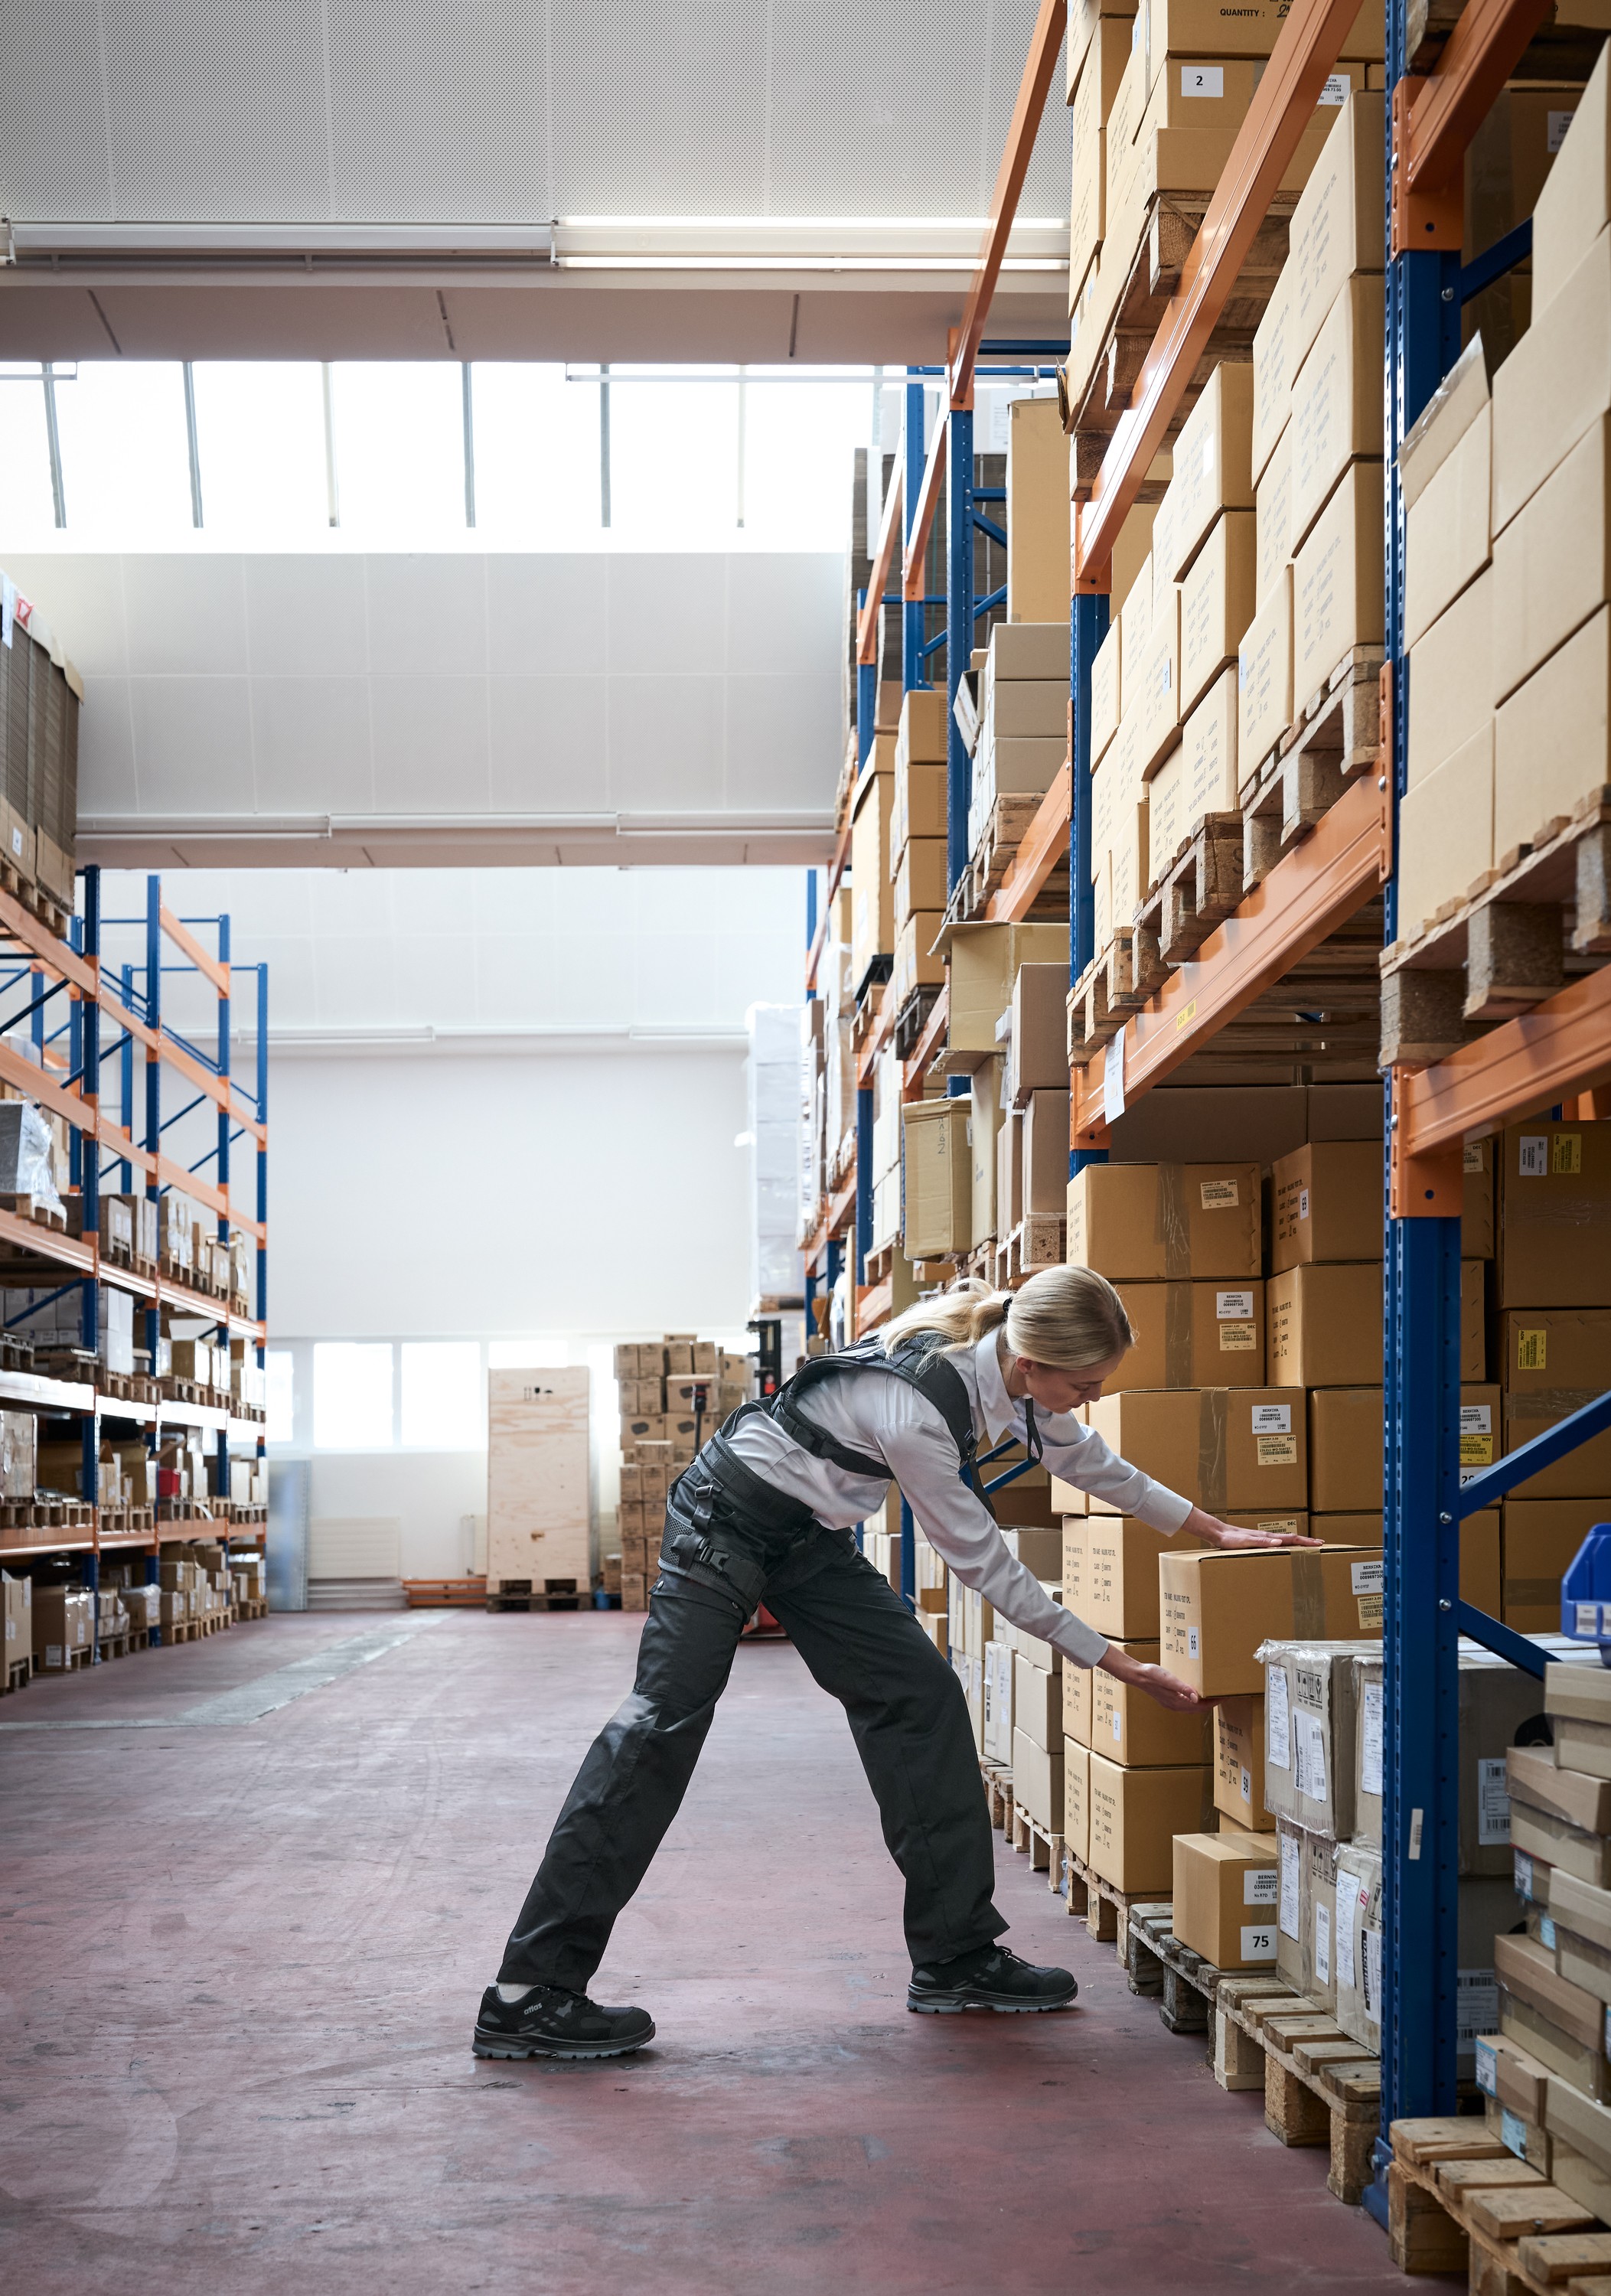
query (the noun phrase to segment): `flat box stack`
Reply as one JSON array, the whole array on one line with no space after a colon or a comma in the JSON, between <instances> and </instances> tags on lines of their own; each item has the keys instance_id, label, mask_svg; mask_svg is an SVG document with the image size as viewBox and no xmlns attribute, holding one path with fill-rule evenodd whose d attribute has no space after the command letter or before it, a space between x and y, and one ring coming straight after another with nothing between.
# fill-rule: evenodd
<instances>
[{"instance_id":1,"label":"flat box stack","mask_svg":"<svg viewBox=\"0 0 1611 2296\"><path fill-rule=\"evenodd\" d=\"M78 711L85 697L82 679L61 651L41 617L20 599L10 644L0 648L0 855L12 882L25 890L36 886L60 907L70 913L75 898Z\"/></svg>"},{"instance_id":2,"label":"flat box stack","mask_svg":"<svg viewBox=\"0 0 1611 2296\"><path fill-rule=\"evenodd\" d=\"M933 952L946 911L948 894L948 717L944 693L913 691L903 697L895 749L888 864L892 881L893 968L890 992L898 1014L921 989L936 991L944 980L943 960Z\"/></svg>"},{"instance_id":3,"label":"flat box stack","mask_svg":"<svg viewBox=\"0 0 1611 2296\"><path fill-rule=\"evenodd\" d=\"M974 752L969 817L969 850L979 845L1000 797L1038 800L1050 786L1068 754L1070 628L1065 619L1049 623L1012 621L998 624L990 632L982 678L979 731ZM1029 402L1037 411L1056 413L1050 402Z\"/></svg>"},{"instance_id":4,"label":"flat box stack","mask_svg":"<svg viewBox=\"0 0 1611 2296\"><path fill-rule=\"evenodd\" d=\"M1063 1829L1062 1658L1040 1639L1009 1626L983 1598L952 1575L948 1578L946 1613L934 1612L931 1632L938 1645L942 1614L948 1628L950 1661L963 1685L981 1757L1012 1771L1015 1799L1049 1834ZM1053 1601L1059 1601L1060 1534L1053 1521L1004 1526L1003 1534L1011 1551L1040 1582Z\"/></svg>"},{"instance_id":5,"label":"flat box stack","mask_svg":"<svg viewBox=\"0 0 1611 2296\"><path fill-rule=\"evenodd\" d=\"M752 1394L752 1360L685 1332L646 1343L618 1343L613 1350L613 1370L620 1391L621 1459L618 1520L620 1587L622 1609L643 1611L657 1565L669 1490L704 1440Z\"/></svg>"}]
</instances>

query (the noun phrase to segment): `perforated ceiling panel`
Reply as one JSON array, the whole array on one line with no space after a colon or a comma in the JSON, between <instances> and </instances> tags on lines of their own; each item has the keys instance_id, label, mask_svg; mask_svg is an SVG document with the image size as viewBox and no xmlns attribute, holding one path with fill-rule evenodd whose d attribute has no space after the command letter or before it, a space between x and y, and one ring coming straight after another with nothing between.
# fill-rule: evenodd
<instances>
[{"instance_id":1,"label":"perforated ceiling panel","mask_svg":"<svg viewBox=\"0 0 1611 2296\"><path fill-rule=\"evenodd\" d=\"M732 0L0 0L0 210L20 220L526 223L569 216L967 216L985 213L1036 12L1030 0L779 0L761 9ZM1067 209L1067 127L1058 73L1020 212L1053 217Z\"/></svg>"}]
</instances>

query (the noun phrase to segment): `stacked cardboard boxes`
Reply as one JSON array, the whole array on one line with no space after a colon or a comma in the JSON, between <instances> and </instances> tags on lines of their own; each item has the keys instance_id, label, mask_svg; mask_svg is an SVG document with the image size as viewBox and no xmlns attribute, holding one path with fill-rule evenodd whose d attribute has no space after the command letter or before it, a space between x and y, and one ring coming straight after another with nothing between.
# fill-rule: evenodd
<instances>
[{"instance_id":1,"label":"stacked cardboard boxes","mask_svg":"<svg viewBox=\"0 0 1611 2296\"><path fill-rule=\"evenodd\" d=\"M991 630L982 679L980 729L974 754L969 821L969 849L978 845L999 796L1038 798L1049 788L1067 755L1069 692L1069 629L1065 613L1061 620L1044 622L1007 621ZM1052 500L1061 499L1062 488L1056 488ZM1044 409L1050 402L1029 402ZM1064 560L1066 586L1066 545Z\"/></svg>"},{"instance_id":2,"label":"stacked cardboard boxes","mask_svg":"<svg viewBox=\"0 0 1611 2296\"><path fill-rule=\"evenodd\" d=\"M944 692L912 692L904 696L895 750L890 852L894 882L892 921L895 950L890 995L898 1013L920 988L937 988L943 981L943 958L933 954L948 901L947 710Z\"/></svg>"},{"instance_id":3,"label":"stacked cardboard boxes","mask_svg":"<svg viewBox=\"0 0 1611 2296\"><path fill-rule=\"evenodd\" d=\"M644 1611L659 1555L668 1492L699 1447L750 1396L752 1361L691 1334L679 1332L649 1343L620 1343L614 1348L613 1368L621 1399L621 1457L618 1524L622 1609Z\"/></svg>"}]
</instances>

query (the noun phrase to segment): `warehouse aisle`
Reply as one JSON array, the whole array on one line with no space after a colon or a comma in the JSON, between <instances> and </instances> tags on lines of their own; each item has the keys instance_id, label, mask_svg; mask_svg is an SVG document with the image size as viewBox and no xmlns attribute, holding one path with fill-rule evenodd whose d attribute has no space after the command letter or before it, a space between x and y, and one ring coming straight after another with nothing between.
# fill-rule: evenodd
<instances>
[{"instance_id":1,"label":"warehouse aisle","mask_svg":"<svg viewBox=\"0 0 1611 2296\"><path fill-rule=\"evenodd\" d=\"M786 1646L744 1649L686 1808L605 1964L600 1995L651 2005L661 2038L642 2058L585 2068L478 2063L467 2052L471 2015L580 1750L630 1680L636 1618L286 1616L85 1678L45 1682L0 1706L5 2013L4 2267L30 2296L114 2296L159 2282L169 2296L386 2290L389 2296L642 2287L658 2295L1114 2291L1397 2287L1377 2229L1326 2195L1324 2152L1280 2152L1254 2099L1216 2091L1197 2044L1172 2038L1024 1865L1003 1849L1001 1900L1019 1950L1077 1966L1083 2007L1056 2018L915 2019L905 2011L898 1889L842 1721ZM135 1727L16 1728L116 1718Z\"/></svg>"}]
</instances>

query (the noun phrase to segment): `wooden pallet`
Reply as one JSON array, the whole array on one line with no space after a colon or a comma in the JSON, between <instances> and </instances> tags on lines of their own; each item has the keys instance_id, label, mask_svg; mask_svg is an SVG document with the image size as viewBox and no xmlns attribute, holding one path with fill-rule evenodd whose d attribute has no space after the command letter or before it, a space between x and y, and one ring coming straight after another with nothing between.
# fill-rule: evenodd
<instances>
[{"instance_id":1,"label":"wooden pallet","mask_svg":"<svg viewBox=\"0 0 1611 2296\"><path fill-rule=\"evenodd\" d=\"M1154 882L1137 913L1135 924L1155 941L1159 961L1166 972L1189 960L1207 937L1237 906L1243 897L1243 819L1237 810L1205 815L1191 835L1181 841L1165 871Z\"/></svg>"},{"instance_id":2,"label":"wooden pallet","mask_svg":"<svg viewBox=\"0 0 1611 2296\"><path fill-rule=\"evenodd\" d=\"M102 1660L108 1660L130 1654L133 1644L131 1634L127 1631L119 1635L97 1637L97 1648Z\"/></svg>"},{"instance_id":3,"label":"wooden pallet","mask_svg":"<svg viewBox=\"0 0 1611 2296\"><path fill-rule=\"evenodd\" d=\"M14 1216L51 1231L65 1234L67 1226L65 1210L59 1201L53 1202L39 1195L0 1193L0 1207L12 1212Z\"/></svg>"},{"instance_id":4,"label":"wooden pallet","mask_svg":"<svg viewBox=\"0 0 1611 2296\"><path fill-rule=\"evenodd\" d=\"M1480 2119L1462 2118L1395 2120L1388 2130L1393 2155L1387 2170L1390 2248L1393 2260L1407 2273L1468 2272L1470 2288L1489 2296L1558 2296L1563 2285L1600 2291L1611 2271L1611 2234L1596 2216L1506 2148Z\"/></svg>"},{"instance_id":5,"label":"wooden pallet","mask_svg":"<svg viewBox=\"0 0 1611 2296\"><path fill-rule=\"evenodd\" d=\"M1048 1877L1048 1887L1056 1893L1060 1893L1064 1878L1064 1840L1060 1832L1054 1832L1034 1818L1021 1803L1015 1801L1005 1832L1012 1847L1017 1853L1029 1855L1032 1872L1044 1872Z\"/></svg>"},{"instance_id":6,"label":"wooden pallet","mask_svg":"<svg viewBox=\"0 0 1611 2296\"><path fill-rule=\"evenodd\" d=\"M267 1525L268 1510L266 1505L256 1503L238 1503L231 1501L226 1503L228 1509L228 1519L234 1527L245 1529L263 1528Z\"/></svg>"},{"instance_id":7,"label":"wooden pallet","mask_svg":"<svg viewBox=\"0 0 1611 2296\"><path fill-rule=\"evenodd\" d=\"M1541 825L1533 842L1510 852L1415 937L1395 943L1383 952L1383 1059L1416 1065L1441 1060L1490 1026L1527 1011L1611 955L1611 787L1596 792L1569 818L1555 817Z\"/></svg>"},{"instance_id":8,"label":"wooden pallet","mask_svg":"<svg viewBox=\"0 0 1611 2296\"><path fill-rule=\"evenodd\" d=\"M896 1244L891 1243L867 1252L864 1261L866 1284L870 1287L881 1283L890 1275L898 1248Z\"/></svg>"},{"instance_id":9,"label":"wooden pallet","mask_svg":"<svg viewBox=\"0 0 1611 2296\"><path fill-rule=\"evenodd\" d=\"M949 922L969 922L982 915L991 897L1000 889L1043 802L1043 793L1026 792L998 795L948 904L947 919ZM1027 913L1028 921L1067 918L1069 880L1066 860L1052 869Z\"/></svg>"},{"instance_id":10,"label":"wooden pallet","mask_svg":"<svg viewBox=\"0 0 1611 2296\"><path fill-rule=\"evenodd\" d=\"M892 1039L897 1057L903 1062L912 1057L942 990L941 985L919 985L908 996L895 1018Z\"/></svg>"},{"instance_id":11,"label":"wooden pallet","mask_svg":"<svg viewBox=\"0 0 1611 2296\"><path fill-rule=\"evenodd\" d=\"M484 1607L487 1600L487 1584L484 1577L470 1577L462 1578L405 1579L403 1585L407 1606L410 1608L460 1607Z\"/></svg>"},{"instance_id":12,"label":"wooden pallet","mask_svg":"<svg viewBox=\"0 0 1611 2296\"><path fill-rule=\"evenodd\" d=\"M114 1507L103 1506L98 1509L99 1529L103 1537L125 1537L148 1533L154 1529L154 1508L151 1505Z\"/></svg>"},{"instance_id":13,"label":"wooden pallet","mask_svg":"<svg viewBox=\"0 0 1611 2296\"><path fill-rule=\"evenodd\" d=\"M89 1529L94 1524L95 1510L87 1503L53 1493L36 1493L31 1498L0 1501L0 1529Z\"/></svg>"},{"instance_id":14,"label":"wooden pallet","mask_svg":"<svg viewBox=\"0 0 1611 2296\"><path fill-rule=\"evenodd\" d=\"M248 1598L242 1601L235 1606L238 1619L249 1622L267 1617L269 1606L267 1600Z\"/></svg>"},{"instance_id":15,"label":"wooden pallet","mask_svg":"<svg viewBox=\"0 0 1611 2296\"><path fill-rule=\"evenodd\" d=\"M1125 1965L1134 1990L1146 1992L1156 1990L1156 1974L1138 1962L1130 1925L1132 1913L1161 1910L1156 1896L1122 1891L1065 1846L1063 1859L1063 1881L1068 1915L1084 1919L1090 1937L1097 1942L1113 1944L1118 1959Z\"/></svg>"},{"instance_id":16,"label":"wooden pallet","mask_svg":"<svg viewBox=\"0 0 1611 2296\"><path fill-rule=\"evenodd\" d=\"M1338 664L1277 748L1241 785L1238 802L1243 819L1243 874L1245 893L1262 882L1286 851L1310 833L1359 772L1380 770L1380 676L1383 654L1380 647L1356 647Z\"/></svg>"},{"instance_id":17,"label":"wooden pallet","mask_svg":"<svg viewBox=\"0 0 1611 2296\"><path fill-rule=\"evenodd\" d=\"M36 1671L42 1676L69 1673L83 1669L94 1664L95 1652L93 1645L64 1652L64 1664L59 1668L37 1667Z\"/></svg>"},{"instance_id":18,"label":"wooden pallet","mask_svg":"<svg viewBox=\"0 0 1611 2296\"><path fill-rule=\"evenodd\" d=\"M199 1638L201 1628L201 1620L188 1619L184 1620L161 1624L160 1629L165 1644L189 1642Z\"/></svg>"},{"instance_id":19,"label":"wooden pallet","mask_svg":"<svg viewBox=\"0 0 1611 2296\"><path fill-rule=\"evenodd\" d=\"M1009 1767L989 1760L981 1760L981 1770L984 1783L990 1824L1010 1836L1015 1803L1012 1774Z\"/></svg>"},{"instance_id":20,"label":"wooden pallet","mask_svg":"<svg viewBox=\"0 0 1611 2296\"><path fill-rule=\"evenodd\" d=\"M485 1597L487 1611L575 1611L591 1607L591 1587L575 1578L547 1578L539 1590L528 1581L501 1580L496 1587L488 1586Z\"/></svg>"},{"instance_id":21,"label":"wooden pallet","mask_svg":"<svg viewBox=\"0 0 1611 2296\"><path fill-rule=\"evenodd\" d=\"M9 1694L27 1686L34 1673L34 1662L30 1652L11 1659L5 1662L4 1681L0 1683L0 1695Z\"/></svg>"},{"instance_id":22,"label":"wooden pallet","mask_svg":"<svg viewBox=\"0 0 1611 2296\"><path fill-rule=\"evenodd\" d=\"M119 1374L98 1366L95 1376L97 1391L104 1398L148 1405L159 1403L160 1398L159 1382L146 1374Z\"/></svg>"}]
</instances>

